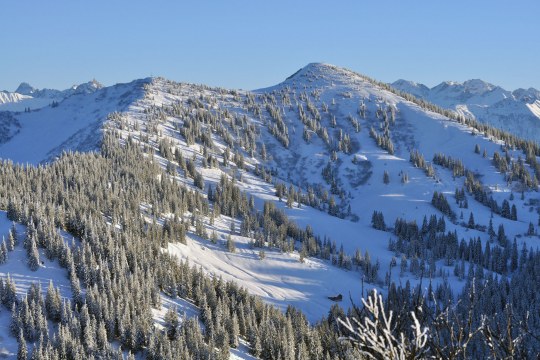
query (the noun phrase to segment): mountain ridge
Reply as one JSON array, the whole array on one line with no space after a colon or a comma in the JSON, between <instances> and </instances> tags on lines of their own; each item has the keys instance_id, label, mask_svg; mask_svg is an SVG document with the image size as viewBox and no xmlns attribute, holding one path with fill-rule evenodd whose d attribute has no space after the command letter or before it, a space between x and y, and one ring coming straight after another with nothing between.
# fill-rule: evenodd
<instances>
[{"instance_id":1,"label":"mountain ridge","mask_svg":"<svg viewBox=\"0 0 540 360\"><path fill-rule=\"evenodd\" d=\"M35 88L25 81L21 83L14 92L5 91L0 91L0 111L21 111L29 109L32 110L38 109L51 104L60 102L74 95L83 94L90 94L104 87L96 80L94 79L88 82L76 85L64 90L50 89L46 88L42 89Z\"/></svg>"},{"instance_id":2,"label":"mountain ridge","mask_svg":"<svg viewBox=\"0 0 540 360\"><path fill-rule=\"evenodd\" d=\"M198 316L207 325L217 307L201 299L213 290L192 291L195 282L176 281L168 266L159 273L153 272L162 260L197 270L197 278L210 277L223 297L229 292L220 284L239 283L247 294L254 295L288 315L296 313L289 306L301 308L302 329L321 321L330 335L337 319L374 289L399 305L426 293L425 311L430 310L431 296L439 304L458 304L471 298L471 285L485 307L473 317L498 325L506 308L501 299L531 294L531 286L518 286L523 276L538 276L528 271L540 257L531 247L538 244L537 224L540 205L537 198L540 146L476 123L351 70L324 63L310 63L279 84L251 92L170 81L164 78L143 79L72 96L54 106L28 112L0 112L0 156L9 181L8 197L1 198L9 212L0 214L0 227L5 233L10 225L7 214L16 219L31 219L19 225L19 234L31 233L35 218L41 220L50 212L51 233L61 226L64 237L74 237L70 252L81 270L70 273L73 296L82 293L77 276L88 297L106 295L87 285L101 276L82 276L110 271L107 262L126 268L111 275L130 274L130 260L136 267L154 261L146 281L156 300L148 303L145 314L149 328L162 328L176 314L183 323L187 319L170 301L195 301L187 318ZM19 245L20 256L0 265L0 271L13 273L20 294L27 292L21 284L30 271L24 262L24 249ZM119 251L137 241L130 257L106 250L98 266L89 243L100 245L107 241ZM17 341L9 334L10 311L0 313L0 337L8 338L8 351L15 354ZM65 274L49 275L51 263L32 262L43 279L67 280ZM25 209L29 196L46 203L50 211ZM528 303L514 303L515 314L530 311ZM108 237L90 229L93 223L111 232ZM412 302L409 308L390 308L408 314L417 308ZM469 84L478 93L485 85L474 81ZM122 346L133 347L129 338L119 337ZM61 168L73 175L56 180ZM48 172L47 183L32 176ZM256 350L256 340L250 336L243 338ZM30 177L20 183L15 176L23 173ZM78 210L64 211L63 206L81 206ZM46 183L57 188L49 195ZM532 311L535 325L540 313ZM141 235L126 237L130 230ZM475 291L485 285L490 291Z\"/></svg>"},{"instance_id":3,"label":"mountain ridge","mask_svg":"<svg viewBox=\"0 0 540 360\"><path fill-rule=\"evenodd\" d=\"M534 88L524 89L520 88L513 91L509 91L485 81L478 79L473 79L462 82L445 81L431 88L425 85L410 81L401 79L389 84L398 90L408 93L437 105L454 111L464 116L476 119L481 122L512 132L521 137L539 142L540 138L540 91Z\"/></svg>"}]
</instances>

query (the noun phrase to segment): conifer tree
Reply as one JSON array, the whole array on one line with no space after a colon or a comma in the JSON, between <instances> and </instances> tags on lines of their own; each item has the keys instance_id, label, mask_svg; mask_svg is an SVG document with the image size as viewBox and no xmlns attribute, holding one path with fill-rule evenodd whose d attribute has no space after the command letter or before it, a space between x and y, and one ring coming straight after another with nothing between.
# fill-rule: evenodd
<instances>
[{"instance_id":1,"label":"conifer tree","mask_svg":"<svg viewBox=\"0 0 540 360\"><path fill-rule=\"evenodd\" d=\"M17 360L27 360L28 356L28 352L26 342L23 333L22 329L19 331L18 342Z\"/></svg>"},{"instance_id":2,"label":"conifer tree","mask_svg":"<svg viewBox=\"0 0 540 360\"><path fill-rule=\"evenodd\" d=\"M28 260L27 261L29 267L32 271L36 271L39 268L40 262L39 254L36 243L35 236L31 236L29 240L27 251Z\"/></svg>"},{"instance_id":3,"label":"conifer tree","mask_svg":"<svg viewBox=\"0 0 540 360\"><path fill-rule=\"evenodd\" d=\"M6 262L8 258L8 249L5 241L2 241L0 245L0 264L2 264Z\"/></svg>"},{"instance_id":4,"label":"conifer tree","mask_svg":"<svg viewBox=\"0 0 540 360\"><path fill-rule=\"evenodd\" d=\"M9 251L13 251L15 247L16 239L15 241L15 236L11 230L10 230L8 234L8 238L7 247Z\"/></svg>"},{"instance_id":5,"label":"conifer tree","mask_svg":"<svg viewBox=\"0 0 540 360\"><path fill-rule=\"evenodd\" d=\"M178 338L178 330L179 324L180 324L176 306L170 306L167 311L164 318L166 331L167 335L170 340L174 340Z\"/></svg>"},{"instance_id":6,"label":"conifer tree","mask_svg":"<svg viewBox=\"0 0 540 360\"><path fill-rule=\"evenodd\" d=\"M234 252L236 251L236 247L235 243L230 234L227 237L227 244L226 242L227 250L230 252Z\"/></svg>"},{"instance_id":7,"label":"conifer tree","mask_svg":"<svg viewBox=\"0 0 540 360\"><path fill-rule=\"evenodd\" d=\"M389 184L390 180L388 171L385 170L383 176L383 183L385 184Z\"/></svg>"},{"instance_id":8,"label":"conifer tree","mask_svg":"<svg viewBox=\"0 0 540 360\"><path fill-rule=\"evenodd\" d=\"M475 227L475 223L473 214L471 211L470 216L468 222L468 226L470 229L474 229Z\"/></svg>"}]
</instances>

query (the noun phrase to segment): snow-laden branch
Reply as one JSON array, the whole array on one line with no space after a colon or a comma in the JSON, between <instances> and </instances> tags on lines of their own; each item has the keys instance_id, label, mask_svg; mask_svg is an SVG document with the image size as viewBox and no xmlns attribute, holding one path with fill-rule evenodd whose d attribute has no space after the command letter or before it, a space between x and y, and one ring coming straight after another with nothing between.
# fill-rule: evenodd
<instances>
[{"instance_id":1,"label":"snow-laden branch","mask_svg":"<svg viewBox=\"0 0 540 360\"><path fill-rule=\"evenodd\" d=\"M393 331L392 321L393 317L393 312L385 313L382 296L375 291L366 299L362 299L363 304L369 315L365 317L360 321L354 318L338 319L338 323L348 330L350 335L341 339L344 340L349 340L358 346L360 353L370 359L395 359L400 360L421 359L425 359L427 351L426 345L428 338L428 327L422 328L414 312L410 312L413 320L412 330L414 334L410 340L401 332L397 337Z\"/></svg>"}]
</instances>

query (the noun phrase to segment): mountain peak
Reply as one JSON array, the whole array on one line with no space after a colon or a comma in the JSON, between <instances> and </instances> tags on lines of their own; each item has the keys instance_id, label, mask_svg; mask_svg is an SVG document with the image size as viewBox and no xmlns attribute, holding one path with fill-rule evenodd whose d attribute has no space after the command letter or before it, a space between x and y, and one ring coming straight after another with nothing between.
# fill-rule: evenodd
<instances>
[{"instance_id":1,"label":"mountain peak","mask_svg":"<svg viewBox=\"0 0 540 360\"><path fill-rule=\"evenodd\" d=\"M82 93L87 94L92 93L99 89L103 88L103 85L96 80L94 79L90 81L82 84L76 85L75 84L72 88L74 94L80 94Z\"/></svg>"},{"instance_id":2,"label":"mountain peak","mask_svg":"<svg viewBox=\"0 0 540 360\"><path fill-rule=\"evenodd\" d=\"M15 91L15 92L20 94L23 95L32 95L36 90L36 89L26 82L22 82Z\"/></svg>"},{"instance_id":3,"label":"mountain peak","mask_svg":"<svg viewBox=\"0 0 540 360\"><path fill-rule=\"evenodd\" d=\"M413 81L402 79L398 79L393 83L391 84L400 85L404 85L416 87L424 84L419 84Z\"/></svg>"},{"instance_id":4,"label":"mountain peak","mask_svg":"<svg viewBox=\"0 0 540 360\"><path fill-rule=\"evenodd\" d=\"M312 62L301 68L294 73L285 79L288 80L293 79L300 76L305 76L309 74L316 73L323 71L326 69L337 68L334 66L329 64L318 62Z\"/></svg>"},{"instance_id":5,"label":"mountain peak","mask_svg":"<svg viewBox=\"0 0 540 360\"><path fill-rule=\"evenodd\" d=\"M409 80L399 79L391 84L391 86L397 89L411 94L417 97L423 98L429 93L430 89L426 85Z\"/></svg>"},{"instance_id":6,"label":"mountain peak","mask_svg":"<svg viewBox=\"0 0 540 360\"><path fill-rule=\"evenodd\" d=\"M523 102L532 103L538 100L540 100L540 91L532 87L528 89L519 88L512 92L515 98Z\"/></svg>"},{"instance_id":7,"label":"mountain peak","mask_svg":"<svg viewBox=\"0 0 540 360\"><path fill-rule=\"evenodd\" d=\"M482 94L493 90L498 87L496 86L480 79L472 79L465 81L462 85L466 91L477 94Z\"/></svg>"}]
</instances>

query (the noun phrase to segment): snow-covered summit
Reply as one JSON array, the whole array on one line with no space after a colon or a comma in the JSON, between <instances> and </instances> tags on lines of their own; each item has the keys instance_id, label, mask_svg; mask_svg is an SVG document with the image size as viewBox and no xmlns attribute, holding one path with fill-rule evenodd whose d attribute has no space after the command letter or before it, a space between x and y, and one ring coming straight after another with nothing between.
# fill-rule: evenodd
<instances>
[{"instance_id":1,"label":"snow-covered summit","mask_svg":"<svg viewBox=\"0 0 540 360\"><path fill-rule=\"evenodd\" d=\"M22 82L17 88L15 91L15 93L19 93L18 94L31 96L36 90L36 89L26 82Z\"/></svg>"},{"instance_id":2,"label":"snow-covered summit","mask_svg":"<svg viewBox=\"0 0 540 360\"><path fill-rule=\"evenodd\" d=\"M332 85L332 82L342 84L351 84L363 78L361 75L350 70L327 63L313 62L303 67L285 79L285 81L275 86L298 84L308 85L315 82L319 85Z\"/></svg>"},{"instance_id":3,"label":"snow-covered summit","mask_svg":"<svg viewBox=\"0 0 540 360\"><path fill-rule=\"evenodd\" d=\"M462 85L462 86L465 90L466 91L472 94L476 94L480 95L492 91L497 88L501 89L500 88L490 83L484 81L480 79L473 79L465 81Z\"/></svg>"},{"instance_id":4,"label":"snow-covered summit","mask_svg":"<svg viewBox=\"0 0 540 360\"><path fill-rule=\"evenodd\" d=\"M520 88L513 91L513 95L515 98L517 100L531 104L538 100L540 100L540 91L536 89L531 87L532 88L526 89Z\"/></svg>"},{"instance_id":5,"label":"snow-covered summit","mask_svg":"<svg viewBox=\"0 0 540 360\"><path fill-rule=\"evenodd\" d=\"M81 84L72 86L72 88L64 91L64 93L68 94L71 89L72 94L90 94L104 87L103 86L103 85L96 80L94 78L93 80L86 83Z\"/></svg>"},{"instance_id":6,"label":"snow-covered summit","mask_svg":"<svg viewBox=\"0 0 540 360\"><path fill-rule=\"evenodd\" d=\"M400 79L395 82L391 85L400 90L411 94L417 97L422 98L428 94L430 90L427 86L408 80Z\"/></svg>"},{"instance_id":7,"label":"snow-covered summit","mask_svg":"<svg viewBox=\"0 0 540 360\"><path fill-rule=\"evenodd\" d=\"M451 109L459 113L513 133L519 136L540 142L540 112L537 104L540 99L540 91L533 88L510 91L480 79L472 79L462 82L445 81L431 88L411 81L399 80L390 85L395 88L445 108Z\"/></svg>"},{"instance_id":8,"label":"snow-covered summit","mask_svg":"<svg viewBox=\"0 0 540 360\"><path fill-rule=\"evenodd\" d=\"M477 105L485 105L490 106L497 102L512 96L511 92L505 90L500 87L494 85L479 79L472 79L462 83L446 81L430 89L423 85L422 86L423 93L417 94L425 97L429 100L443 106L450 107L454 107L459 104L468 103L473 103ZM398 82L391 84L400 90L405 91ZM420 88L421 84L416 86Z\"/></svg>"},{"instance_id":9,"label":"snow-covered summit","mask_svg":"<svg viewBox=\"0 0 540 360\"><path fill-rule=\"evenodd\" d=\"M28 109L34 110L50 105L54 102L58 103L66 99L71 96L81 94L91 94L104 87L94 79L86 83L75 85L65 90L49 89L38 89L26 82L22 82L14 92L2 91L0 97L0 111L22 111Z\"/></svg>"}]
</instances>

